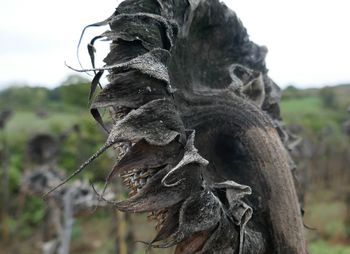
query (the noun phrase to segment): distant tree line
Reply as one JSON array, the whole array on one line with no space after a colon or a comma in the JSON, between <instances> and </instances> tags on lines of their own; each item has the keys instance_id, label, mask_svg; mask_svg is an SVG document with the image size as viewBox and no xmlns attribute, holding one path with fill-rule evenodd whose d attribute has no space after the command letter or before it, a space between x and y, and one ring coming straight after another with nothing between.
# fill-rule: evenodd
<instances>
[{"instance_id":1,"label":"distant tree line","mask_svg":"<svg viewBox=\"0 0 350 254\"><path fill-rule=\"evenodd\" d=\"M4 90L0 91L0 108L4 108L23 109L32 111L33 110L37 110L41 108L50 109L59 109L62 107L70 107L87 108L88 88L90 81L79 76L73 75L75 76L70 76L61 84L58 87L51 89L44 87L15 86L10 87Z\"/></svg>"},{"instance_id":2,"label":"distant tree line","mask_svg":"<svg viewBox=\"0 0 350 254\"><path fill-rule=\"evenodd\" d=\"M303 98L312 96L319 97L321 100L322 104L325 108L332 109L336 109L340 106L337 100L337 92L342 93L344 89L348 90L349 89L349 85L340 85L332 87L328 86L326 86L322 88L314 88L300 89L292 85L288 85L283 91L282 99L285 100Z\"/></svg>"}]
</instances>

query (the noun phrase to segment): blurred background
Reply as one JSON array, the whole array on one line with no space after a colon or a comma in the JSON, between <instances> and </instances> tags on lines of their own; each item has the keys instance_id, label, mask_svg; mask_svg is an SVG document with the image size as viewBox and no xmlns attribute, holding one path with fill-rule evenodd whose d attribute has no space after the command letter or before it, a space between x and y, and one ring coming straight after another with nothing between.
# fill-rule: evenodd
<instances>
[{"instance_id":1,"label":"blurred background","mask_svg":"<svg viewBox=\"0 0 350 254\"><path fill-rule=\"evenodd\" d=\"M90 185L92 181L97 189L102 188L106 174L113 164L113 151L104 154L90 166L85 172L56 194L54 200L44 203L40 195L61 179L72 172L104 143L107 136L89 114L88 99L91 76L76 74L66 67L64 62L77 68L76 48L80 34L84 26L104 19L109 16L120 1L107 0L100 4L93 0L59 1L52 2L41 0L26 1L16 0L3 0L0 15L0 203L0 254L15 253L52 253L56 247L62 253L107 253L145 253L146 245L134 241L151 240L154 232L152 223L147 223L147 215L130 217L114 211L97 200ZM281 110L285 126L295 137L295 141L300 143L292 152L298 167L296 174L299 189L304 192L304 222L311 254L350 254L350 35L347 31L350 23L349 7L346 1L314 1L240 0L242 1L223 1L238 14L254 42L268 47L267 65L270 70L270 75L283 90ZM90 67L85 46L91 37L102 32L106 29L91 28L83 39L80 55L83 66ZM103 65L102 60L108 49L108 43L99 43L97 47L97 65ZM106 191L113 199L123 198L122 192L115 187ZM57 247L58 239L66 244ZM154 253L170 253L168 250ZM134 244L134 249L127 248Z\"/></svg>"}]
</instances>

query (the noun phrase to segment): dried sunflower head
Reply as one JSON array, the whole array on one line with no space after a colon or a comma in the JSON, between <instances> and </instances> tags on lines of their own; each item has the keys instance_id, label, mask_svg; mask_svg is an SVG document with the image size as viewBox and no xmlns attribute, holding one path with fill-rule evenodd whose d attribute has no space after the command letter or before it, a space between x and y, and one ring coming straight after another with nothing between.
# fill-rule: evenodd
<instances>
[{"instance_id":1,"label":"dried sunflower head","mask_svg":"<svg viewBox=\"0 0 350 254\"><path fill-rule=\"evenodd\" d=\"M130 192L129 199L112 202L117 209L128 212L150 212L149 217L158 220L158 233L150 246L164 248L177 245L176 253L306 253L300 213L290 170L290 158L282 143L288 146L288 137L280 122L279 110L280 88L268 77L265 63L266 47L259 46L249 40L248 35L237 15L217 0L181 0L177 1L127 0L120 4L111 17L90 26L109 25L109 30L91 40L89 47L93 69L77 71L92 71L96 73L91 86L91 111L95 119L104 125L98 110L109 107L114 122L105 145L78 170L75 175L100 154L110 147L122 144L120 157L108 176L120 175ZM94 62L94 42L102 38L111 41L110 52L105 59L106 66L96 68ZM104 71L108 71L109 84L94 96L100 78Z\"/></svg>"}]
</instances>

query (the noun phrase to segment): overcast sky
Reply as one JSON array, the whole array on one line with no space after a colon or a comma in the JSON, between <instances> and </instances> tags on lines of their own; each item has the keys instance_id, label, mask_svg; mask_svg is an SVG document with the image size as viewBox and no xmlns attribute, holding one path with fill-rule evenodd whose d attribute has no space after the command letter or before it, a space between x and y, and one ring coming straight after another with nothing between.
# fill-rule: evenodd
<instances>
[{"instance_id":1,"label":"overcast sky","mask_svg":"<svg viewBox=\"0 0 350 254\"><path fill-rule=\"evenodd\" d=\"M350 2L346 0L228 0L223 1L236 12L243 22L254 42L268 47L267 65L270 71L270 76L282 87L292 84L301 87L320 86L330 84L350 82ZM58 1L38 0L1 0L0 17L0 89L10 84L18 84L43 85L51 87L59 85L69 74L76 74L63 65L66 60L69 65L78 66L75 57L75 52L80 33L84 26L104 19L109 16L120 1L112 0L97 1L89 0L62 0ZM86 35L86 39L104 31L92 28ZM82 47L82 60L88 68L89 62L85 56L85 47ZM106 53L102 50L98 52L101 57Z\"/></svg>"}]
</instances>

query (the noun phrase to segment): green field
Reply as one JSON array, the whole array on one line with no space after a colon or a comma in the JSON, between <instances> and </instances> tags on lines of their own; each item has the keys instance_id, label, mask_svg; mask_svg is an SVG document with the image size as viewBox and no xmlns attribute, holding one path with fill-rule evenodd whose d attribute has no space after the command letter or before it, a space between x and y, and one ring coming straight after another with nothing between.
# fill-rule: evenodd
<instances>
[{"instance_id":1,"label":"green field","mask_svg":"<svg viewBox=\"0 0 350 254\"><path fill-rule=\"evenodd\" d=\"M287 125L292 124L297 124L304 127L314 133L320 132L325 126L329 126L335 130L335 131L339 132L341 127L341 123L346 120L346 112L345 107L337 109L331 109L323 107L320 97L305 97L293 99L282 100L280 105L283 119Z\"/></svg>"},{"instance_id":2,"label":"green field","mask_svg":"<svg viewBox=\"0 0 350 254\"><path fill-rule=\"evenodd\" d=\"M339 244L333 244L327 243L326 241L318 240L320 241L315 241L308 244L310 254L349 254L350 252L350 246L346 246Z\"/></svg>"},{"instance_id":3,"label":"green field","mask_svg":"<svg viewBox=\"0 0 350 254\"><path fill-rule=\"evenodd\" d=\"M289 114L300 113L304 114L311 113L316 113L320 111L322 107L322 103L319 97L304 97L302 98L290 99L286 100L282 100L280 104L281 110L283 116L288 116Z\"/></svg>"},{"instance_id":4,"label":"green field","mask_svg":"<svg viewBox=\"0 0 350 254\"><path fill-rule=\"evenodd\" d=\"M6 130L7 134L10 139L18 137L19 135L26 137L39 133L49 133L56 132L70 128L73 125L78 123L82 115L72 113L62 112L55 112L49 113L48 117L42 118L38 117L35 113L31 112L21 111L16 111L8 122Z\"/></svg>"}]
</instances>

